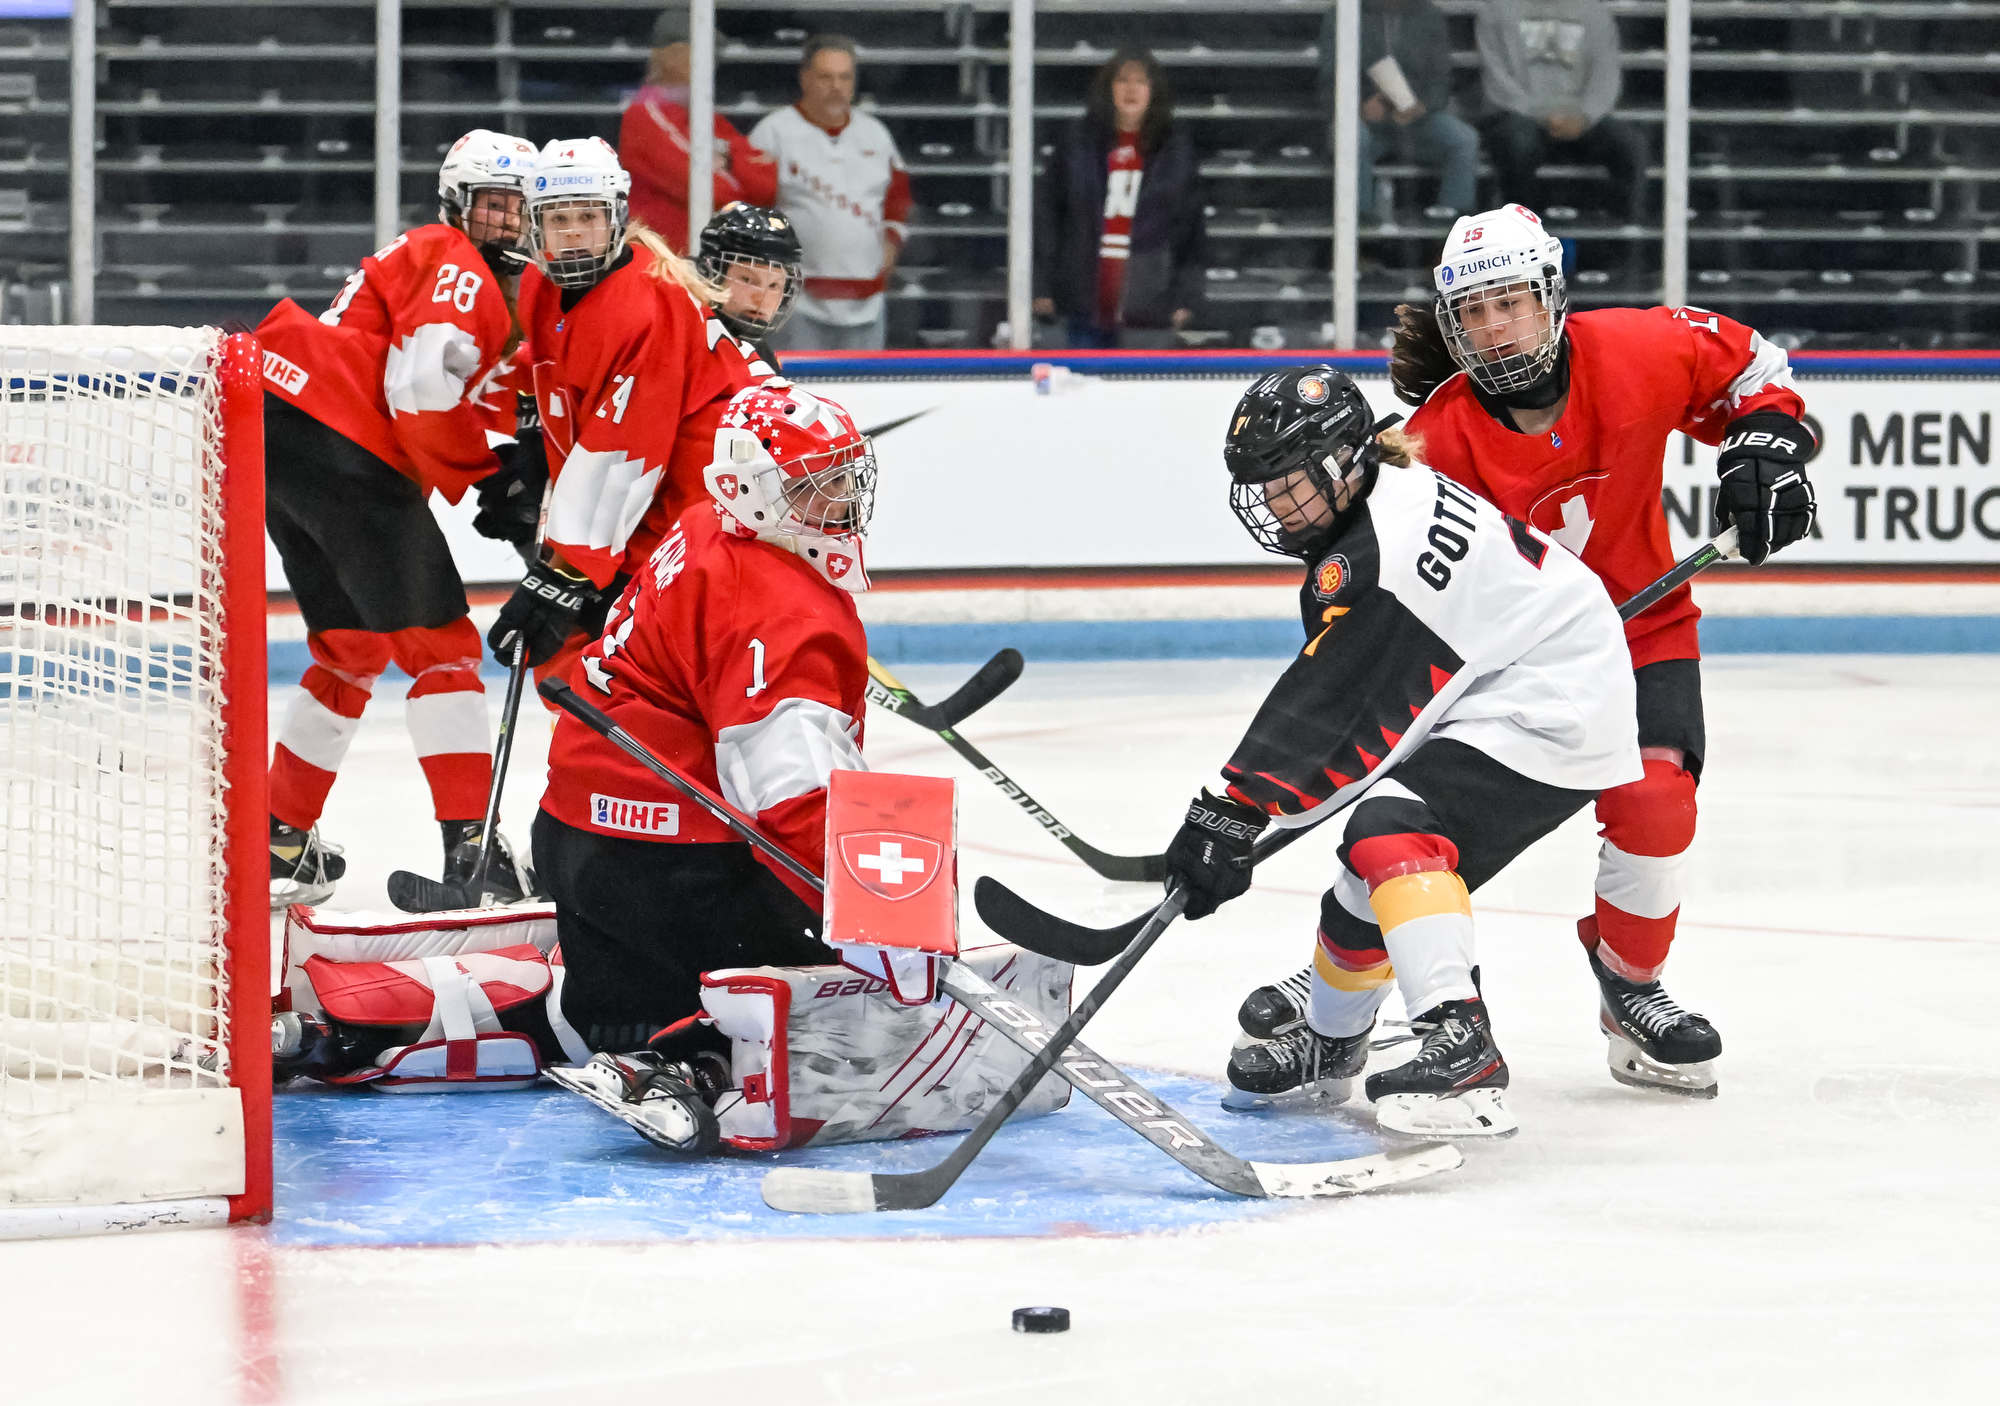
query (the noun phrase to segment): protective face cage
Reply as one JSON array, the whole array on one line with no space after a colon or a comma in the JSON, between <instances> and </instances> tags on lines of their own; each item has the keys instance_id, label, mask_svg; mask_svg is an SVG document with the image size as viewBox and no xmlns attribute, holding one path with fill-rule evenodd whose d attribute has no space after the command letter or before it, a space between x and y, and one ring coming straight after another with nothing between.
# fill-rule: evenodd
<instances>
[{"instance_id":1,"label":"protective face cage","mask_svg":"<svg viewBox=\"0 0 2000 1406\"><path fill-rule=\"evenodd\" d=\"M589 288L602 278L623 251L628 225L627 200L622 194L615 197L595 196L572 196L530 203L527 208L527 225L534 261L554 285L567 289ZM556 211L602 208L607 216L607 241L601 253L582 249L551 253L546 218Z\"/></svg>"},{"instance_id":2,"label":"protective face cage","mask_svg":"<svg viewBox=\"0 0 2000 1406\"><path fill-rule=\"evenodd\" d=\"M523 196L520 185L512 182L474 185L462 185L440 190L441 213L445 221L465 233L473 242L490 266L509 274L517 273L533 261L526 243L528 228L528 212L524 196L520 207L518 229L511 237L506 234L503 222L498 229L487 227L485 218L476 214L475 207L479 194L488 190Z\"/></svg>"},{"instance_id":3,"label":"protective face cage","mask_svg":"<svg viewBox=\"0 0 2000 1406\"><path fill-rule=\"evenodd\" d=\"M773 531L802 536L864 535L872 518L878 469L871 442L865 440L788 458L783 467L774 463L760 471L760 487L766 502L783 505L784 515Z\"/></svg>"},{"instance_id":4,"label":"protective face cage","mask_svg":"<svg viewBox=\"0 0 2000 1406\"><path fill-rule=\"evenodd\" d=\"M1558 357L1567 307L1566 282L1559 270L1545 265L1540 274L1527 279L1479 285L1436 298L1436 313L1452 359L1480 389L1497 396L1529 389L1548 376ZM1490 331L1482 334L1484 341L1499 340L1499 347L1482 352L1467 329L1468 324L1490 326L1482 311L1503 296L1522 298L1531 305L1516 311L1507 325L1508 337L1495 339Z\"/></svg>"},{"instance_id":5,"label":"protective face cage","mask_svg":"<svg viewBox=\"0 0 2000 1406\"><path fill-rule=\"evenodd\" d=\"M1260 547L1280 555L1310 560L1337 532L1343 517L1365 490L1367 477L1376 460L1372 444L1357 454L1351 445L1337 444L1306 457L1293 466L1264 479L1231 481L1230 508Z\"/></svg>"},{"instance_id":6,"label":"protective face cage","mask_svg":"<svg viewBox=\"0 0 2000 1406\"><path fill-rule=\"evenodd\" d=\"M703 275L723 288L726 296L728 288L728 270L732 267L781 271L786 277L777 306L768 314L730 310L726 301L715 310L729 331L741 337L760 338L779 330L788 319L802 282L799 264L775 261L733 251L705 252L696 262Z\"/></svg>"}]
</instances>

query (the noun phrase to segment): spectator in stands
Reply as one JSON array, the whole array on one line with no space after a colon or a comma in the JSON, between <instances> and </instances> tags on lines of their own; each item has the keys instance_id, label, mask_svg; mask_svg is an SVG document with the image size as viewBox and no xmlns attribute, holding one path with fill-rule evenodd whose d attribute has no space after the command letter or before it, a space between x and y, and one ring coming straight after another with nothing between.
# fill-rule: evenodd
<instances>
[{"instance_id":1,"label":"spectator in stands","mask_svg":"<svg viewBox=\"0 0 2000 1406\"><path fill-rule=\"evenodd\" d=\"M1448 222L1475 205L1479 145L1477 130L1452 111L1451 51L1444 17L1432 0L1362 0L1360 50L1364 97L1358 134L1358 220L1367 225L1395 212L1378 209L1374 163L1385 144L1407 149L1421 161L1438 169L1440 178L1435 201L1425 210L1426 218ZM1330 10L1322 30L1323 84L1330 94L1333 16Z\"/></svg>"},{"instance_id":2,"label":"spectator in stands","mask_svg":"<svg viewBox=\"0 0 2000 1406\"><path fill-rule=\"evenodd\" d=\"M799 73L800 98L794 105L768 114L753 130L750 140L777 162L778 205L796 228L803 250L804 288L776 345L783 350L872 350L884 347L886 334L886 287L905 239L910 193L907 173L891 134L876 118L853 110L857 70L854 40L825 33L805 41Z\"/></svg>"},{"instance_id":3,"label":"spectator in stands","mask_svg":"<svg viewBox=\"0 0 2000 1406\"><path fill-rule=\"evenodd\" d=\"M1065 320L1072 346L1116 346L1124 329L1181 329L1191 323L1202 292L1205 229L1197 158L1186 130L1174 124L1171 97L1163 71L1149 50L1131 47L1116 54L1094 77L1083 117L1065 131L1038 186L1036 208L1034 307L1037 317Z\"/></svg>"},{"instance_id":4,"label":"spectator in stands","mask_svg":"<svg viewBox=\"0 0 2000 1406\"><path fill-rule=\"evenodd\" d=\"M1607 169L1613 194L1609 202L1612 214L1635 222L1643 219L1646 201L1644 140L1635 129L1609 115L1620 93L1621 71L1616 24L1602 0L1489 0L1478 9L1477 38L1488 117L1481 126L1499 178L1498 203L1519 203L1560 218L1573 218L1575 212L1550 204L1538 168L1549 159L1602 163Z\"/></svg>"},{"instance_id":5,"label":"spectator in stands","mask_svg":"<svg viewBox=\"0 0 2000 1406\"><path fill-rule=\"evenodd\" d=\"M661 13L653 26L647 79L623 113L618 146L621 163L631 177L630 214L660 234L676 253L689 253L688 235L690 34L686 5L682 2ZM776 167L719 112L714 117L715 154L712 205L716 210L736 200L767 208L777 200Z\"/></svg>"}]
</instances>

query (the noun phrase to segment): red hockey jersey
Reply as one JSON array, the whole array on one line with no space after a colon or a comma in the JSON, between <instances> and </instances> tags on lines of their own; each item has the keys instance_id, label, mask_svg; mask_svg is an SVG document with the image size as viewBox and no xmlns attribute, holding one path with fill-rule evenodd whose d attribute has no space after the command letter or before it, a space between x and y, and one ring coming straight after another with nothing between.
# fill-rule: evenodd
<instances>
[{"instance_id":1,"label":"red hockey jersey","mask_svg":"<svg viewBox=\"0 0 2000 1406\"><path fill-rule=\"evenodd\" d=\"M1661 499L1666 441L1675 429L1711 446L1719 442L1729 422L1753 411L1774 410L1798 417L1805 411L1783 352L1740 323L1696 308L1607 308L1570 315L1570 391L1565 410L1553 429L1531 437L1501 425L1482 407L1463 373L1441 385L1412 416L1407 429L1423 440L1423 460L1569 548L1603 579L1614 601L1622 601L1665 572L1674 561ZM1626 626L1634 667L1665 659L1699 658L1698 611L1686 586Z\"/></svg>"},{"instance_id":2,"label":"red hockey jersey","mask_svg":"<svg viewBox=\"0 0 2000 1406\"><path fill-rule=\"evenodd\" d=\"M652 277L653 253L632 245L631 257L589 289L567 298L535 268L524 273L519 303L554 481L545 538L566 560L601 586L644 560L688 506L709 501L701 477L712 456L714 433L723 408L735 392L774 373L754 349L730 334L713 312L674 282Z\"/></svg>"},{"instance_id":3,"label":"red hockey jersey","mask_svg":"<svg viewBox=\"0 0 2000 1406\"><path fill-rule=\"evenodd\" d=\"M514 406L488 381L514 336L514 319L496 279L471 240L457 228L435 223L413 229L363 259L325 312L316 318L290 299L277 304L255 331L264 351L265 382L270 391L416 481L426 492L435 489L455 504L470 485L498 468L486 431L512 436Z\"/></svg>"},{"instance_id":4,"label":"red hockey jersey","mask_svg":"<svg viewBox=\"0 0 2000 1406\"><path fill-rule=\"evenodd\" d=\"M726 533L712 503L685 512L658 545L571 674L570 683L677 770L720 792L795 856L823 868L826 783L832 769L865 769L860 757L868 646L851 594L822 579L805 561L779 545ZM729 843L736 839L728 829L609 742L565 713L555 723L543 809L569 826L596 833L664 843ZM816 909L820 898L773 864L769 866Z\"/></svg>"}]
</instances>

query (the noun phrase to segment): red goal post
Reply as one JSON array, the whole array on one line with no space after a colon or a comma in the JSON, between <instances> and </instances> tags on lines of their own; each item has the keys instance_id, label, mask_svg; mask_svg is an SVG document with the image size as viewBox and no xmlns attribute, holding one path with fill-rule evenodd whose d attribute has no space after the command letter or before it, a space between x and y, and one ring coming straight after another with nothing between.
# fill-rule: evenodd
<instances>
[{"instance_id":1,"label":"red goal post","mask_svg":"<svg viewBox=\"0 0 2000 1406\"><path fill-rule=\"evenodd\" d=\"M270 925L267 858L264 507L261 353L253 337L205 328L0 327L0 977L0 1237L268 1219L271 1207Z\"/></svg>"}]
</instances>

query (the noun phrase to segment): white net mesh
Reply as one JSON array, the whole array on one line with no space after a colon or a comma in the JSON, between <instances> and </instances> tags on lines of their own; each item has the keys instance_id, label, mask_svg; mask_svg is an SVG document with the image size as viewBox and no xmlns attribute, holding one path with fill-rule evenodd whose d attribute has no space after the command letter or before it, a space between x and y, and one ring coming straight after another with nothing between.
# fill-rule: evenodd
<instances>
[{"instance_id":1,"label":"white net mesh","mask_svg":"<svg viewBox=\"0 0 2000 1406\"><path fill-rule=\"evenodd\" d=\"M227 1081L223 608L220 390L212 368L220 337L213 329L11 328L0 328L0 877L0 1204L63 1193L32 1168L51 1116L114 1100L219 1090Z\"/></svg>"}]
</instances>

